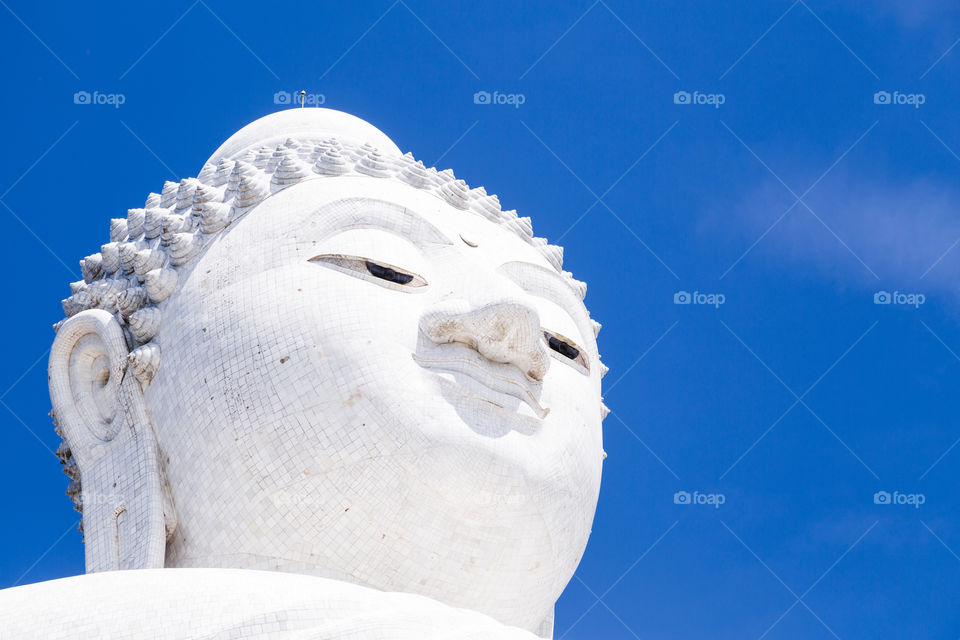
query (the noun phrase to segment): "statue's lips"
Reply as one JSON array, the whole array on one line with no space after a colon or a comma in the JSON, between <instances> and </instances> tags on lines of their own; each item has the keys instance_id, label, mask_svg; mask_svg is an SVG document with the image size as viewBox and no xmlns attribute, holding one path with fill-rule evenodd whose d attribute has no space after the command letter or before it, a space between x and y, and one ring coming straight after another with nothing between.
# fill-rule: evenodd
<instances>
[{"instance_id":1,"label":"statue's lips","mask_svg":"<svg viewBox=\"0 0 960 640\"><path fill-rule=\"evenodd\" d=\"M538 418L544 418L550 412L540 404L532 388L521 371L511 365L492 362L468 347L453 343L434 348L428 355L413 354L413 359L424 368L444 372L461 374L496 394L511 396L527 404ZM483 399L502 406L496 399L481 393L476 393Z\"/></svg>"}]
</instances>

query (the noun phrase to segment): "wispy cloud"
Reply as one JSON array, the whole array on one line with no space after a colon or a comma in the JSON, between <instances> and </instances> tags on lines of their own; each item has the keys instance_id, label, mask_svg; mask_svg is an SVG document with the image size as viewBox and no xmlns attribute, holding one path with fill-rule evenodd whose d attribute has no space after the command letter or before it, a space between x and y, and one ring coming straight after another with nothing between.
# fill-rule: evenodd
<instances>
[{"instance_id":1,"label":"wispy cloud","mask_svg":"<svg viewBox=\"0 0 960 640\"><path fill-rule=\"evenodd\" d=\"M813 6L816 11L828 14L844 13L858 15L869 21L888 21L907 28L925 28L944 26L944 22L957 18L960 13L960 8L954 0L912 0L908 2L901 0L874 0L870 2L849 2L849 0L818 0Z\"/></svg>"},{"instance_id":2,"label":"wispy cloud","mask_svg":"<svg viewBox=\"0 0 960 640\"><path fill-rule=\"evenodd\" d=\"M829 183L821 185L805 200L821 219L835 232L836 237L802 205L795 206L753 250L767 265L801 269L806 273L814 272L841 282L870 287L924 287L928 290L947 291L960 302L957 274L960 270L960 188L927 179L898 182L879 178L848 175L834 175ZM725 221L733 244L754 242L790 205L779 185L770 184L748 193ZM879 281L852 255L851 251L879 276ZM843 247L838 237L850 247L850 251Z\"/></svg>"},{"instance_id":3,"label":"wispy cloud","mask_svg":"<svg viewBox=\"0 0 960 640\"><path fill-rule=\"evenodd\" d=\"M956 3L949 0L913 0L906 2L899 0L879 0L878 2L865 4L862 9L875 11L883 16L892 18L909 27L921 27L942 22L945 18L956 17L958 9Z\"/></svg>"}]
</instances>

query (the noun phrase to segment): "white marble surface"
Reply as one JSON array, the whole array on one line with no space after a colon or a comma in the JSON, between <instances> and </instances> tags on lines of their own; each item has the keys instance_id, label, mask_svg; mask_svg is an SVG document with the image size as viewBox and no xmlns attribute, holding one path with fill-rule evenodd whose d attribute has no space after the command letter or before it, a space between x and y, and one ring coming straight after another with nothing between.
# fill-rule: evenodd
<instances>
[{"instance_id":1,"label":"white marble surface","mask_svg":"<svg viewBox=\"0 0 960 640\"><path fill-rule=\"evenodd\" d=\"M383 592L315 577L235 569L154 569L91 574L0 590L0 640L41 639L180 640L233 640L247 638L297 640L536 640L532 633L506 627L476 612L449 607L422 596Z\"/></svg>"},{"instance_id":2,"label":"white marble surface","mask_svg":"<svg viewBox=\"0 0 960 640\"><path fill-rule=\"evenodd\" d=\"M497 198L402 155L383 133L353 116L323 109L295 109L261 118L227 140L195 178L168 184L139 208L110 223L110 242L82 262L85 281L72 284L49 363L53 414L67 445L60 451L75 482L71 490L82 504L88 572L169 567L235 568L276 570L423 596L490 616L501 623L551 636L554 604L580 561L590 530L599 490L602 461L601 365L595 337L598 330L582 301L587 287L562 270L562 250L534 237L530 220L501 209Z\"/></svg>"}]
</instances>

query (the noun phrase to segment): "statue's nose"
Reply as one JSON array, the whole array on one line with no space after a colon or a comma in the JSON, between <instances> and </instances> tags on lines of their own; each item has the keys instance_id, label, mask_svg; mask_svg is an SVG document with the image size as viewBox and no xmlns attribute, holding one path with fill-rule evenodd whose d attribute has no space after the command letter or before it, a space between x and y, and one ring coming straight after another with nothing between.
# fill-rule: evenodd
<instances>
[{"instance_id":1,"label":"statue's nose","mask_svg":"<svg viewBox=\"0 0 960 640\"><path fill-rule=\"evenodd\" d=\"M437 345L454 342L465 344L493 362L511 364L517 367L528 377L538 381L542 380L549 366L550 360L542 341L539 315L535 309L521 300L509 298L472 305L461 299L447 300L434 305L424 312L420 319L420 328L424 335Z\"/></svg>"}]
</instances>

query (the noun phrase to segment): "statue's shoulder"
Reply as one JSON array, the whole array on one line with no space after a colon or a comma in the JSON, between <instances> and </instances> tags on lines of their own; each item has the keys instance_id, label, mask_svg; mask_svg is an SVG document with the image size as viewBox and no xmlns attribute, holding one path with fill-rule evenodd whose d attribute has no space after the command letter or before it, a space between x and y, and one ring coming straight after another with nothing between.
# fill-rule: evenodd
<instances>
[{"instance_id":1,"label":"statue's shoulder","mask_svg":"<svg viewBox=\"0 0 960 640\"><path fill-rule=\"evenodd\" d=\"M95 573L0 590L0 639L47 638L177 639L182 638L289 638L319 640L345 637L356 638L431 639L537 640L531 633L503 625L480 613L450 607L421 595L389 593L334 580L296 574L236 569L154 569Z\"/></svg>"}]
</instances>

